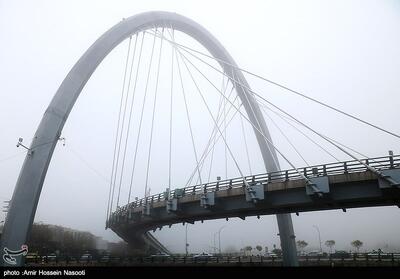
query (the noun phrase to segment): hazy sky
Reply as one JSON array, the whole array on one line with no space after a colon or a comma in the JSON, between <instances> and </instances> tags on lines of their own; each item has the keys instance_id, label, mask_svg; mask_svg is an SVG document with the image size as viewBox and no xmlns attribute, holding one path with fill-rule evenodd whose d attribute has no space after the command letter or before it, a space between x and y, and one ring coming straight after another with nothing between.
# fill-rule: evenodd
<instances>
[{"instance_id":1,"label":"hazy sky","mask_svg":"<svg viewBox=\"0 0 400 279\"><path fill-rule=\"evenodd\" d=\"M0 1L0 195L1 201L10 199L24 158L24 150L15 146L19 137L29 144L44 112L57 89L68 72L88 47L107 30L124 18L146 11L161 10L176 12L193 19L209 30L229 51L239 66L278 82L342 109L394 132L400 133L398 117L400 74L400 1L268 1L235 1ZM63 131L67 146L57 145L44 185L35 220L93 232L110 240L118 239L112 231L104 229L113 146L127 42L123 42L104 60L84 89L71 114ZM310 243L310 249L318 247L318 234L313 225L318 225L323 240L336 239L336 249L350 249L351 240L360 239L365 243L365 250L390 245L400 248L400 212L398 207L384 207L341 211L310 212L292 216L297 238ZM250 85L262 95L329 136L371 157L387 155L388 149L400 154L399 140L326 110L256 79L248 77ZM223 221L217 220L189 226L188 235L191 253L209 250L215 233L225 225L221 235L222 248L233 246L238 249L248 245L261 245L271 247L279 242L275 216L265 216L258 220L254 218ZM176 140L173 173L173 186L182 187L194 165L194 160L182 105L176 113ZM167 185L167 140L167 105L158 107L159 118L155 136L154 148L159 156L152 161L150 177L152 193L161 192ZM295 131L275 118L282 128L302 152L310 164L332 163L332 158L323 153ZM180 223L170 229L166 228L154 234L172 251L183 251L185 229ZM199 147L207 137L211 120L204 121L205 109L195 106L199 99L193 97L188 101L192 104L191 116ZM242 138L238 121L235 129L228 130L228 140L235 150L244 170L248 173ZM266 118L274 141L297 166L305 166L271 122ZM246 126L253 173L263 172L263 165L249 125ZM143 184L148 147L143 143L138 159L139 184ZM220 144L212 175L224 177L223 145ZM161 77L160 91L168 91L168 76L164 73ZM231 160L227 176L239 176ZM349 159L333 148L326 147L342 160ZM143 196L143 187L136 187L133 196ZM148 114L144 124L148 135L150 119ZM125 202L128 189L125 185L121 192ZM168 101L168 94L163 94L159 102ZM288 168L287 163L280 159L282 168ZM137 126L137 112L135 108L134 119ZM170 64L163 63L165 72ZM149 45L144 48L149 52Z\"/></svg>"}]
</instances>

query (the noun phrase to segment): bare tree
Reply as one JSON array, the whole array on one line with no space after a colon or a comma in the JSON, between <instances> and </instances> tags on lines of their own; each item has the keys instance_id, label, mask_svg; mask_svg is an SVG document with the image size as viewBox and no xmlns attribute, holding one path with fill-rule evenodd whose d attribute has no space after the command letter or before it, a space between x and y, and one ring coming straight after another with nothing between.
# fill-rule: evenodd
<instances>
[{"instance_id":1,"label":"bare tree","mask_svg":"<svg viewBox=\"0 0 400 279\"><path fill-rule=\"evenodd\" d=\"M325 245L329 247L330 251L331 254L332 252L332 248L335 244L335 240L327 240L325 243Z\"/></svg>"},{"instance_id":2,"label":"bare tree","mask_svg":"<svg viewBox=\"0 0 400 279\"><path fill-rule=\"evenodd\" d=\"M351 245L357 249L357 253L358 253L360 248L362 247L363 243L363 242L359 240L355 240L351 242Z\"/></svg>"},{"instance_id":3,"label":"bare tree","mask_svg":"<svg viewBox=\"0 0 400 279\"><path fill-rule=\"evenodd\" d=\"M308 243L306 241L302 240L298 240L296 243L300 250L303 250L307 245L308 247Z\"/></svg>"}]
</instances>

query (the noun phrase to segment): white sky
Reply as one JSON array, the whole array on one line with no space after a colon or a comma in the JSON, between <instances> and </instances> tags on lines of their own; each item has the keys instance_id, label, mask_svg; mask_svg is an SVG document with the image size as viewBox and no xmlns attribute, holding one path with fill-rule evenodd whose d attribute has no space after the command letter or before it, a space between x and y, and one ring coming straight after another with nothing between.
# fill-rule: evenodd
<instances>
[{"instance_id":1,"label":"white sky","mask_svg":"<svg viewBox=\"0 0 400 279\"><path fill-rule=\"evenodd\" d=\"M15 147L18 138L23 136L25 144L29 143L49 102L69 70L89 46L103 33L122 19L145 11L158 10L173 11L193 19L209 30L229 51L239 66L300 91L399 134L398 118L400 74L400 1L264 1L229 1L0 1L0 199L10 199L24 158L23 150ZM125 50L122 45L108 56L88 83L72 112L63 132L67 147L57 146L43 189L35 220L90 231L111 240L118 239L112 232L103 230L108 190L107 180L111 169L112 147L119 95ZM293 217L297 239L304 239L314 248L318 247L318 236L313 224L320 228L322 240L335 239L338 249L350 249L349 243L356 238L364 241L366 250L389 245L400 248L400 210L396 207L351 209L346 213L338 211L308 212ZM372 157L386 155L388 150L400 153L399 140L328 111L250 77L249 82L256 91L324 133ZM189 228L190 248L192 252L207 250L213 243L213 235L223 225L227 225L222 234L222 248L232 245L239 249L247 245L271 246L279 243L275 216L265 216L258 220L252 217L247 220L209 221ZM184 226L176 225L155 234L172 251L184 251ZM288 128L288 135L304 153L311 164L327 163L333 160L320 152ZM165 189L165 156L157 161L152 168L162 175L154 180L154 193ZM186 158L178 156L174 173L179 188L192 168L185 165ZM279 147L290 152L290 148L274 127L269 123L273 139ZM253 168L262 172L262 165L257 157L257 148L254 144L249 148L255 159ZM305 165L292 153L290 157L299 167ZM228 138L237 144L235 131L230 131ZM201 123L202 117L194 113L193 123ZM201 125L195 125L197 133L202 131ZM335 155L342 159L348 159L336 151ZM238 176L231 166L231 176ZM214 177L224 171L220 167ZM189 137L185 142L190 147ZM142 191L134 194L141 197ZM288 166L281 160L283 168Z\"/></svg>"}]
</instances>

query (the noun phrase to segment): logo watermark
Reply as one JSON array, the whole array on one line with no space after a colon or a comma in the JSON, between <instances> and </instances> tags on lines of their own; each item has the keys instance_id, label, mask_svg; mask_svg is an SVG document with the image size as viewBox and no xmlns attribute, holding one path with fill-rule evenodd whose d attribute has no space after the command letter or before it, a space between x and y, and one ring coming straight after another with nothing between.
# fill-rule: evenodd
<instances>
[{"instance_id":1,"label":"logo watermark","mask_svg":"<svg viewBox=\"0 0 400 279\"><path fill-rule=\"evenodd\" d=\"M3 259L5 263L12 265L16 265L17 263L17 261L15 257L22 256L20 255L26 256L28 252L28 245L22 245L20 250L16 250L16 251L11 250L6 247L2 250L4 250Z\"/></svg>"}]
</instances>

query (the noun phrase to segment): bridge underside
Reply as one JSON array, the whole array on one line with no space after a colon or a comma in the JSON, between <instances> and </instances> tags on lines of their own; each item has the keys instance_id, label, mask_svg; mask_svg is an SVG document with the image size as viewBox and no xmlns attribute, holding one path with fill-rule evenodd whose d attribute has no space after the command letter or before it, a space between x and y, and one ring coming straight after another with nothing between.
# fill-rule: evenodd
<instances>
[{"instance_id":1,"label":"bridge underside","mask_svg":"<svg viewBox=\"0 0 400 279\"><path fill-rule=\"evenodd\" d=\"M400 205L400 192L399 185L391 185L371 172L366 170L365 172L341 174L326 176L325 194L320 198L308 190L303 180L291 180L261 184L262 193L261 198L256 203L246 198L246 187L241 187L215 191L213 195L213 205L203 206L204 193L187 193L180 197L176 198L175 207L167 212L167 200L156 200L146 206L132 207L113 215L108 224L110 228L131 245L139 249L143 248L143 238L146 232L174 224L183 222L192 223L199 221L214 219L238 217L243 219L249 216L267 215L285 213L296 213L310 211L364 207ZM154 250L164 250L156 241L146 241ZM396 169L396 175L400 175L400 169Z\"/></svg>"},{"instance_id":2,"label":"bridge underside","mask_svg":"<svg viewBox=\"0 0 400 279\"><path fill-rule=\"evenodd\" d=\"M170 251L157 240L150 232L146 231L136 231L138 230L132 231L128 227L125 229L121 228L121 230L115 231L117 234L129 244L129 250L132 254L137 255L141 255L152 254L161 252L163 253L170 254Z\"/></svg>"}]
</instances>

